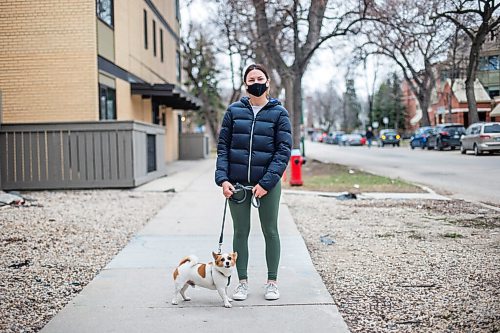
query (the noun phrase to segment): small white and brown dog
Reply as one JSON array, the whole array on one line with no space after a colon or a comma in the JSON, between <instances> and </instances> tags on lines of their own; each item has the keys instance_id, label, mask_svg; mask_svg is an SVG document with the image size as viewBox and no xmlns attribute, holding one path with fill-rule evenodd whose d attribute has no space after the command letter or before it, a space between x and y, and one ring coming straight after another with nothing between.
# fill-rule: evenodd
<instances>
[{"instance_id":1,"label":"small white and brown dog","mask_svg":"<svg viewBox=\"0 0 500 333\"><path fill-rule=\"evenodd\" d=\"M189 286L193 287L198 286L213 290L217 290L224 303L225 308L231 308L230 301L233 301L227 295L227 289L229 285L231 275L237 259L237 252L220 254L212 252L214 261L207 264L199 263L197 256L191 255L183 259L173 273L174 283L175 288L172 303L177 306L179 293L185 301L192 300L184 294Z\"/></svg>"}]
</instances>

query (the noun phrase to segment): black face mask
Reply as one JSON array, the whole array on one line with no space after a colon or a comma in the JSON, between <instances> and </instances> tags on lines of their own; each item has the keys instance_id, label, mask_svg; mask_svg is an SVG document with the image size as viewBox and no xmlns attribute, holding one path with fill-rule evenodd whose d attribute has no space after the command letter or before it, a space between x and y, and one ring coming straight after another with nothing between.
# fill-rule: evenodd
<instances>
[{"instance_id":1,"label":"black face mask","mask_svg":"<svg viewBox=\"0 0 500 333\"><path fill-rule=\"evenodd\" d=\"M254 96L259 97L265 93L267 89L266 83L255 83L253 84L248 86L247 91L249 93Z\"/></svg>"}]
</instances>

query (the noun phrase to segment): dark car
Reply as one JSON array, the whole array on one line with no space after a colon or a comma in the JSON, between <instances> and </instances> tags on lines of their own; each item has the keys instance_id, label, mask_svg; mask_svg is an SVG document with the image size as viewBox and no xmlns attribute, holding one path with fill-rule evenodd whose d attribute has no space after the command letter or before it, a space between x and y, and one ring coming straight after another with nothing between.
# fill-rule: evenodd
<instances>
[{"instance_id":1,"label":"dark car","mask_svg":"<svg viewBox=\"0 0 500 333\"><path fill-rule=\"evenodd\" d=\"M410 145L411 149L415 149L417 147L421 147L423 150L426 146L427 144L427 139L433 129L433 127L429 126L425 126L427 127L422 127L415 131L414 135L410 137Z\"/></svg>"},{"instance_id":2,"label":"dark car","mask_svg":"<svg viewBox=\"0 0 500 333\"><path fill-rule=\"evenodd\" d=\"M461 145L460 141L460 137L465 133L465 129L463 125L459 124L440 124L435 127L430 134L427 139L427 149L435 149L442 150L448 147L453 150Z\"/></svg>"},{"instance_id":3,"label":"dark car","mask_svg":"<svg viewBox=\"0 0 500 333\"><path fill-rule=\"evenodd\" d=\"M400 136L394 129L384 129L380 131L378 141L379 141L379 145L380 147L384 147L384 145L391 144L394 146L399 146L401 137Z\"/></svg>"}]
</instances>

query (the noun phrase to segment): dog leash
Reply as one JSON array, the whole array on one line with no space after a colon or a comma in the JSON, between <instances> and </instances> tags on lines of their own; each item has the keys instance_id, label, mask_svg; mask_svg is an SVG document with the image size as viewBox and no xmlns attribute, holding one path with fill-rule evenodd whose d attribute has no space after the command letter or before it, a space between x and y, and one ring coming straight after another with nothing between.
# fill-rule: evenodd
<instances>
[{"instance_id":1,"label":"dog leash","mask_svg":"<svg viewBox=\"0 0 500 333\"><path fill-rule=\"evenodd\" d=\"M252 191L253 190L253 186L245 186L238 183L234 186L234 189L233 194L238 193L242 191L244 191L244 195L242 199L238 200L233 198L232 195L230 198L226 198L224 208L223 218L221 232L219 239L218 255L219 254L221 254L222 247L223 241L223 234L227 209L228 200L230 200L238 204L242 203L246 200L247 196L247 190ZM260 206L260 199L256 197L255 198L255 194L252 194L251 203L255 208L259 208Z\"/></svg>"}]
</instances>

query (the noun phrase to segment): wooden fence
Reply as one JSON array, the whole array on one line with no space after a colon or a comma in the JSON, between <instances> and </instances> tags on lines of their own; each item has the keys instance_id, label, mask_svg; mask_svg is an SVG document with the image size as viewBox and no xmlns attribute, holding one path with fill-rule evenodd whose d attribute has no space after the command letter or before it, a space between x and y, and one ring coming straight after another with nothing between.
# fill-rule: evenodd
<instances>
[{"instance_id":1,"label":"wooden fence","mask_svg":"<svg viewBox=\"0 0 500 333\"><path fill-rule=\"evenodd\" d=\"M105 122L86 122L27 124L0 124L0 189L8 190L47 189L104 188L118 188L133 187L158 177L165 175L164 152L164 127L132 121L107 121Z\"/></svg>"}]
</instances>

